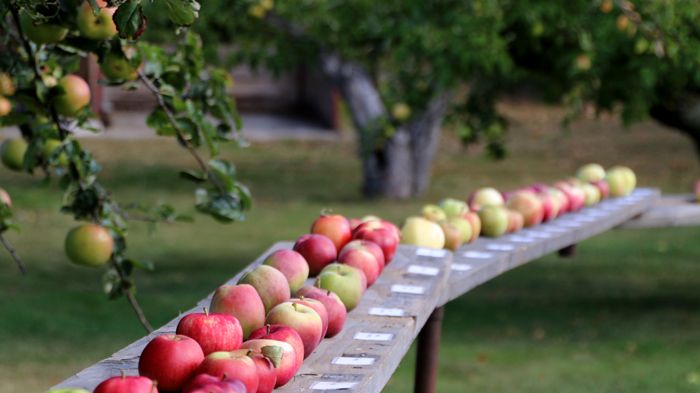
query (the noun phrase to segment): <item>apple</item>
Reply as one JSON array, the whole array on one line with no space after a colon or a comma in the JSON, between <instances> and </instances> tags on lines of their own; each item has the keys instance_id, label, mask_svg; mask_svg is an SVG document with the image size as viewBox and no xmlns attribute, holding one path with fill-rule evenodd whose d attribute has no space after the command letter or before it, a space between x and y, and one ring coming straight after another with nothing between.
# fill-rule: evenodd
<instances>
[{"instance_id":1,"label":"apple","mask_svg":"<svg viewBox=\"0 0 700 393\"><path fill-rule=\"evenodd\" d=\"M600 201L601 197L599 189L595 186L587 183L581 187L584 192L585 196L585 206L592 206L596 204Z\"/></svg>"},{"instance_id":2,"label":"apple","mask_svg":"<svg viewBox=\"0 0 700 393\"><path fill-rule=\"evenodd\" d=\"M47 139L44 144L42 151L42 155L44 159L48 162L53 155L56 150L60 148L62 144L60 140L56 139ZM68 158L64 151L58 154L55 163L59 166L64 167L68 166Z\"/></svg>"},{"instance_id":3,"label":"apple","mask_svg":"<svg viewBox=\"0 0 700 393\"><path fill-rule=\"evenodd\" d=\"M12 207L12 201L10 195L4 189L0 188L0 202L1 202L9 207Z\"/></svg>"},{"instance_id":4,"label":"apple","mask_svg":"<svg viewBox=\"0 0 700 393\"><path fill-rule=\"evenodd\" d=\"M357 306L366 288L366 278L361 270L351 266L337 263L333 263L324 268L317 278L315 284L316 287L331 291L335 293L345 306L347 311L350 311Z\"/></svg>"},{"instance_id":5,"label":"apple","mask_svg":"<svg viewBox=\"0 0 700 393\"><path fill-rule=\"evenodd\" d=\"M127 376L123 375L109 378L103 381L95 388L94 393L158 393L158 390L154 381L146 377L140 376Z\"/></svg>"},{"instance_id":6,"label":"apple","mask_svg":"<svg viewBox=\"0 0 700 393\"><path fill-rule=\"evenodd\" d=\"M450 218L447 222L458 229L460 234L462 243L466 243L470 241L472 237L472 225L469 220L463 217L458 217Z\"/></svg>"},{"instance_id":7,"label":"apple","mask_svg":"<svg viewBox=\"0 0 700 393\"><path fill-rule=\"evenodd\" d=\"M580 210L585 204L585 194L583 190L579 187L565 182L558 182L553 185L567 196L568 204L567 212L574 212Z\"/></svg>"},{"instance_id":8,"label":"apple","mask_svg":"<svg viewBox=\"0 0 700 393\"><path fill-rule=\"evenodd\" d=\"M28 146L24 139L19 138L15 139L5 139L0 146L0 159L5 166L9 169L17 171L21 170L23 168L24 156L27 150Z\"/></svg>"},{"instance_id":9,"label":"apple","mask_svg":"<svg viewBox=\"0 0 700 393\"><path fill-rule=\"evenodd\" d=\"M516 232L522 229L524 225L524 217L520 212L508 209L508 224L507 233L511 233Z\"/></svg>"},{"instance_id":10,"label":"apple","mask_svg":"<svg viewBox=\"0 0 700 393\"><path fill-rule=\"evenodd\" d=\"M60 388L56 389L52 389L46 392L49 393L91 393L86 390L78 388ZM157 393L157 390L155 390L154 393Z\"/></svg>"},{"instance_id":11,"label":"apple","mask_svg":"<svg viewBox=\"0 0 700 393\"><path fill-rule=\"evenodd\" d=\"M352 229L347 218L341 215L335 214L323 214L313 222L310 233L324 235L332 241L336 248L336 252L339 252L352 238Z\"/></svg>"},{"instance_id":12,"label":"apple","mask_svg":"<svg viewBox=\"0 0 700 393\"><path fill-rule=\"evenodd\" d=\"M297 358L297 354L294 348L287 342L271 339L251 339L243 343L241 348L246 349L265 354L274 361L278 365L275 369L276 377L275 387L279 387L284 385L292 379L303 363Z\"/></svg>"},{"instance_id":13,"label":"apple","mask_svg":"<svg viewBox=\"0 0 700 393\"><path fill-rule=\"evenodd\" d=\"M99 8L99 12L96 16L89 4L86 0L79 9L78 14L76 19L79 32L84 37L95 40L106 40L111 38L117 34L117 28L113 20L113 16L117 7L106 7L106 3L102 0L98 0L97 4Z\"/></svg>"},{"instance_id":14,"label":"apple","mask_svg":"<svg viewBox=\"0 0 700 393\"><path fill-rule=\"evenodd\" d=\"M594 163L590 163L581 167L577 172L577 178L584 182L592 182L599 181L604 179L606 175L605 169L601 165Z\"/></svg>"},{"instance_id":15,"label":"apple","mask_svg":"<svg viewBox=\"0 0 700 393\"><path fill-rule=\"evenodd\" d=\"M81 110L89 104L91 96L89 85L80 77L76 75L67 75L59 80L58 85L63 91L54 98L53 105L59 115L70 117L74 116Z\"/></svg>"},{"instance_id":16,"label":"apple","mask_svg":"<svg viewBox=\"0 0 700 393\"><path fill-rule=\"evenodd\" d=\"M559 201L552 195L547 192L539 192L535 194L539 199L542 205L543 217L541 222L546 222L556 217L558 213L559 207Z\"/></svg>"},{"instance_id":17,"label":"apple","mask_svg":"<svg viewBox=\"0 0 700 393\"><path fill-rule=\"evenodd\" d=\"M383 250L385 264L390 263L396 251L401 236L397 229L393 224L386 221L378 220L368 221L357 227L353 234L353 239L358 240L367 240L375 243Z\"/></svg>"},{"instance_id":18,"label":"apple","mask_svg":"<svg viewBox=\"0 0 700 393\"><path fill-rule=\"evenodd\" d=\"M476 240L479 236L481 232L481 221L479 217L478 213L471 211L464 213L463 218L469 222L471 226L471 236L467 243L470 243Z\"/></svg>"},{"instance_id":19,"label":"apple","mask_svg":"<svg viewBox=\"0 0 700 393\"><path fill-rule=\"evenodd\" d=\"M38 44L42 44L57 43L63 40L66 36L68 32L68 29L60 25L51 23L36 23L28 13L22 11L20 14L20 25L24 34L32 41Z\"/></svg>"},{"instance_id":20,"label":"apple","mask_svg":"<svg viewBox=\"0 0 700 393\"><path fill-rule=\"evenodd\" d=\"M558 207L558 211L555 217L558 217L565 213L569 211L569 200L567 196L564 192L559 189L554 187L550 187L546 192L551 196L557 201Z\"/></svg>"},{"instance_id":21,"label":"apple","mask_svg":"<svg viewBox=\"0 0 700 393\"><path fill-rule=\"evenodd\" d=\"M0 117L2 117L6 116L10 114L12 110L12 103L6 97L2 96L0 96Z\"/></svg>"},{"instance_id":22,"label":"apple","mask_svg":"<svg viewBox=\"0 0 700 393\"><path fill-rule=\"evenodd\" d=\"M246 387L239 379L229 379L225 377L218 377L207 374L199 374L190 380L182 391L182 393L246 393Z\"/></svg>"},{"instance_id":23,"label":"apple","mask_svg":"<svg viewBox=\"0 0 700 393\"><path fill-rule=\"evenodd\" d=\"M327 265L335 261L337 257L337 250L335 244L327 236L316 234L306 234L298 238L294 245L293 249L302 255L309 265L309 276L315 276Z\"/></svg>"},{"instance_id":24,"label":"apple","mask_svg":"<svg viewBox=\"0 0 700 393\"><path fill-rule=\"evenodd\" d=\"M303 286L309 274L309 266L303 256L297 252L292 250L283 249L275 251L266 258L263 263L264 265L268 265L280 271L287 279L291 293L294 293Z\"/></svg>"},{"instance_id":25,"label":"apple","mask_svg":"<svg viewBox=\"0 0 700 393\"><path fill-rule=\"evenodd\" d=\"M447 218L452 218L461 216L464 212L469 211L468 205L463 201L452 198L446 198L439 203L439 207L443 210Z\"/></svg>"},{"instance_id":26,"label":"apple","mask_svg":"<svg viewBox=\"0 0 700 393\"><path fill-rule=\"evenodd\" d=\"M458 249L463 243L463 236L458 227L454 225L447 221L440 221L439 225L444 234L444 248L454 251Z\"/></svg>"},{"instance_id":27,"label":"apple","mask_svg":"<svg viewBox=\"0 0 700 393\"><path fill-rule=\"evenodd\" d=\"M478 213L482 227L481 233L485 236L490 237L498 237L507 232L509 220L507 208L502 206L490 205L486 205L478 211Z\"/></svg>"},{"instance_id":28,"label":"apple","mask_svg":"<svg viewBox=\"0 0 700 393\"><path fill-rule=\"evenodd\" d=\"M404 244L409 244L424 247L440 249L445 246L445 235L442 229L438 224L421 217L408 217L405 223L401 230L402 242Z\"/></svg>"},{"instance_id":29,"label":"apple","mask_svg":"<svg viewBox=\"0 0 700 393\"><path fill-rule=\"evenodd\" d=\"M524 227L530 227L541 223L544 215L544 211L542 202L533 191L522 190L517 192L507 201L507 207L522 214L524 221Z\"/></svg>"},{"instance_id":30,"label":"apple","mask_svg":"<svg viewBox=\"0 0 700 393\"><path fill-rule=\"evenodd\" d=\"M306 286L298 291L297 295L309 299L313 299L317 300L323 304L328 314L328 328L325 337L332 337L338 334L343 328L347 315L347 311L345 306L338 296L338 295L331 291L322 289L314 286Z\"/></svg>"},{"instance_id":31,"label":"apple","mask_svg":"<svg viewBox=\"0 0 700 393\"><path fill-rule=\"evenodd\" d=\"M328 313L323 303L315 299L311 298L306 298L302 296L296 298L290 299L290 302L293 302L304 305L313 309L318 314L321 319L322 323L322 332L321 339L326 336L328 325L329 318Z\"/></svg>"},{"instance_id":32,"label":"apple","mask_svg":"<svg viewBox=\"0 0 700 393\"><path fill-rule=\"evenodd\" d=\"M225 313L233 316L240 322L244 339L249 337L251 332L263 326L265 323L266 312L262 299L253 286L246 284L238 285L223 285L217 288L213 296L209 307L212 313Z\"/></svg>"},{"instance_id":33,"label":"apple","mask_svg":"<svg viewBox=\"0 0 700 393\"><path fill-rule=\"evenodd\" d=\"M109 79L115 81L132 81L138 78L138 69L132 65L127 58L122 55L110 52L101 60L100 69L103 75Z\"/></svg>"},{"instance_id":34,"label":"apple","mask_svg":"<svg viewBox=\"0 0 700 393\"><path fill-rule=\"evenodd\" d=\"M249 348L245 348L241 347L241 349L230 351L225 351L215 352L207 355L195 370L194 375L202 374L206 374L223 379L224 378L238 380L244 384L247 392L256 392L258 387L259 382L256 365L252 358L248 356Z\"/></svg>"},{"instance_id":35,"label":"apple","mask_svg":"<svg viewBox=\"0 0 700 393\"><path fill-rule=\"evenodd\" d=\"M255 364L259 382L257 392L255 393L271 393L275 387L277 376L275 368L277 368L271 359L259 353L251 354L247 354L252 358Z\"/></svg>"},{"instance_id":36,"label":"apple","mask_svg":"<svg viewBox=\"0 0 700 393\"><path fill-rule=\"evenodd\" d=\"M0 72L0 95L7 97L14 95L16 91L16 87L13 81L11 76L4 72Z\"/></svg>"},{"instance_id":37,"label":"apple","mask_svg":"<svg viewBox=\"0 0 700 393\"><path fill-rule=\"evenodd\" d=\"M600 195L601 200L604 199L608 198L610 194L610 189L608 184L606 180L599 180L601 181L597 181L590 183L592 184L596 187L598 188Z\"/></svg>"},{"instance_id":38,"label":"apple","mask_svg":"<svg viewBox=\"0 0 700 393\"><path fill-rule=\"evenodd\" d=\"M272 325L268 324L254 331L250 334L249 341L263 339L280 341L288 344L293 348L297 364L301 365L304 358L304 345L301 337L297 331L288 326L277 324Z\"/></svg>"},{"instance_id":39,"label":"apple","mask_svg":"<svg viewBox=\"0 0 700 393\"><path fill-rule=\"evenodd\" d=\"M71 229L66 236L64 245L66 254L71 261L76 264L86 266L96 267L104 265L110 260L114 247L114 241L109 231L100 225L92 224L82 224Z\"/></svg>"},{"instance_id":40,"label":"apple","mask_svg":"<svg viewBox=\"0 0 700 393\"><path fill-rule=\"evenodd\" d=\"M443 210L443 209L436 205L432 204L427 204L422 209L422 216L427 219L434 222L438 222L447 219L447 216Z\"/></svg>"},{"instance_id":41,"label":"apple","mask_svg":"<svg viewBox=\"0 0 700 393\"><path fill-rule=\"evenodd\" d=\"M354 232L354 230L363 222L358 218L350 218L349 221L350 226L352 231Z\"/></svg>"},{"instance_id":42,"label":"apple","mask_svg":"<svg viewBox=\"0 0 700 393\"><path fill-rule=\"evenodd\" d=\"M248 284L253 286L260 296L265 307L265 313L269 312L273 307L289 299L291 295L290 288L287 279L282 272L268 265L260 265L246 274L240 279L239 284Z\"/></svg>"},{"instance_id":43,"label":"apple","mask_svg":"<svg viewBox=\"0 0 700 393\"><path fill-rule=\"evenodd\" d=\"M610 195L617 197L629 195L635 188L636 184L636 177L634 173L630 168L622 166L615 166L609 170L606 179L610 189Z\"/></svg>"},{"instance_id":44,"label":"apple","mask_svg":"<svg viewBox=\"0 0 700 393\"><path fill-rule=\"evenodd\" d=\"M505 204L504 199L501 193L497 190L493 188L489 187L484 187L486 188L481 188L473 192L470 196L468 200L469 207L473 210L478 210L486 206L501 206Z\"/></svg>"},{"instance_id":45,"label":"apple","mask_svg":"<svg viewBox=\"0 0 700 393\"><path fill-rule=\"evenodd\" d=\"M372 242L364 240L353 240L342 249L338 257L338 262L353 266L363 271L367 280L367 286L372 286L381 273L384 267L384 257L381 248Z\"/></svg>"},{"instance_id":46,"label":"apple","mask_svg":"<svg viewBox=\"0 0 700 393\"><path fill-rule=\"evenodd\" d=\"M239 348L242 342L243 331L239 322L233 315L221 313L209 313L205 311L204 313L192 313L185 316L179 321L176 330L176 334L184 335L194 339L199 344L205 356L213 352L222 351L231 351Z\"/></svg>"},{"instance_id":47,"label":"apple","mask_svg":"<svg viewBox=\"0 0 700 393\"><path fill-rule=\"evenodd\" d=\"M411 109L406 103L402 102L397 102L392 107L392 116L399 122L407 120L411 115Z\"/></svg>"},{"instance_id":48,"label":"apple","mask_svg":"<svg viewBox=\"0 0 700 393\"><path fill-rule=\"evenodd\" d=\"M279 324L291 327L299 333L304 346L304 359L309 356L320 342L324 335L322 318L313 308L295 301L288 301L275 306L268 314L266 320L266 324Z\"/></svg>"},{"instance_id":49,"label":"apple","mask_svg":"<svg viewBox=\"0 0 700 393\"><path fill-rule=\"evenodd\" d=\"M204 354L199 344L193 339L187 336L172 334L163 334L152 339L143 350L139 359L138 368L139 374L156 381L159 388L165 391L173 391L180 390L204 360Z\"/></svg>"}]
</instances>

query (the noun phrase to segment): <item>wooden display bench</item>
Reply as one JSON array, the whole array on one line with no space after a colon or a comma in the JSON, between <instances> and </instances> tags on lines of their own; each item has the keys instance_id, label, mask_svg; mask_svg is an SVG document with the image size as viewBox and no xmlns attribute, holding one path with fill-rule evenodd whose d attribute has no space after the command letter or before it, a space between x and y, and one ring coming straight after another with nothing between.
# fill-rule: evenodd
<instances>
[{"instance_id":1,"label":"wooden display bench","mask_svg":"<svg viewBox=\"0 0 700 393\"><path fill-rule=\"evenodd\" d=\"M434 392L437 373L437 361L443 305L485 282L511 269L616 227L649 210L659 200L659 191L651 189L639 189L627 197L607 200L579 212L565 215L548 223L495 239L482 238L453 252L400 245L394 260L385 269L375 284L366 291L358 307L349 314L342 332L333 338L324 339L312 355L306 359L294 379L276 392L324 392L349 391L365 393L381 391L419 334L419 360L416 372L416 392ZM91 390L104 379L124 372L128 375L136 375L139 356L143 348L154 336L166 333L173 333L181 316L209 306L211 294L191 309L154 332L60 383L57 387L77 387ZM229 280L226 284L236 284L241 276L258 265L274 250L293 247L291 242L280 242L272 246L253 263Z\"/></svg>"}]
</instances>

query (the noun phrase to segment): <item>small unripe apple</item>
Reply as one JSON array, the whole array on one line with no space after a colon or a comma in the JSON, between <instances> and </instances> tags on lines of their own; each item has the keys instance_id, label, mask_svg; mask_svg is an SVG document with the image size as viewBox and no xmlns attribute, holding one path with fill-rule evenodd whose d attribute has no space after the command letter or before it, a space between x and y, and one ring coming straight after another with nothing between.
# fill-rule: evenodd
<instances>
[{"instance_id":1,"label":"small unripe apple","mask_svg":"<svg viewBox=\"0 0 700 393\"><path fill-rule=\"evenodd\" d=\"M0 96L0 117L2 117L6 116L11 113L12 109L12 104L10 100L3 96Z\"/></svg>"},{"instance_id":2,"label":"small unripe apple","mask_svg":"<svg viewBox=\"0 0 700 393\"><path fill-rule=\"evenodd\" d=\"M613 1L611 0L603 0L600 5L600 11L604 13L608 13L612 11L614 6Z\"/></svg>"},{"instance_id":3,"label":"small unripe apple","mask_svg":"<svg viewBox=\"0 0 700 393\"><path fill-rule=\"evenodd\" d=\"M62 93L54 98L54 107L59 115L70 117L75 115L86 106L90 103L90 99L91 95L89 85L80 77L76 75L67 75L59 80L58 85L63 89Z\"/></svg>"},{"instance_id":4,"label":"small unripe apple","mask_svg":"<svg viewBox=\"0 0 700 393\"><path fill-rule=\"evenodd\" d=\"M7 168L13 170L18 171L23 168L24 155L25 155L28 145L23 139L19 138L15 139L6 139L0 146L0 159Z\"/></svg>"},{"instance_id":5,"label":"small unripe apple","mask_svg":"<svg viewBox=\"0 0 700 393\"><path fill-rule=\"evenodd\" d=\"M49 23L38 24L33 21L31 16L23 10L20 14L20 25L24 34L32 41L38 44L58 43L64 39L68 33L68 29L60 25Z\"/></svg>"},{"instance_id":6,"label":"small unripe apple","mask_svg":"<svg viewBox=\"0 0 700 393\"><path fill-rule=\"evenodd\" d=\"M15 94L16 88L12 79L7 73L0 72L0 95L5 96L11 96Z\"/></svg>"},{"instance_id":7,"label":"small unripe apple","mask_svg":"<svg viewBox=\"0 0 700 393\"><path fill-rule=\"evenodd\" d=\"M392 108L392 115L396 120L400 121L404 121L408 119L411 115L411 109L406 103L402 102L397 102L399 103L394 104Z\"/></svg>"},{"instance_id":8,"label":"small unripe apple","mask_svg":"<svg viewBox=\"0 0 700 393\"><path fill-rule=\"evenodd\" d=\"M114 53L110 53L105 56L100 65L100 68L102 72L108 79L116 81L132 81L138 78L138 69L132 66L127 58Z\"/></svg>"},{"instance_id":9,"label":"small unripe apple","mask_svg":"<svg viewBox=\"0 0 700 393\"><path fill-rule=\"evenodd\" d=\"M4 189L0 188L0 202L1 202L9 207L12 207L12 201L10 195Z\"/></svg>"},{"instance_id":10,"label":"small unripe apple","mask_svg":"<svg viewBox=\"0 0 700 393\"><path fill-rule=\"evenodd\" d=\"M42 150L42 154L45 160L49 160L52 156L55 151L62 145L61 141L57 139L47 139L44 144L44 146ZM55 162L58 166L64 167L68 165L68 158L65 153L66 152L61 152L58 156Z\"/></svg>"},{"instance_id":11,"label":"small unripe apple","mask_svg":"<svg viewBox=\"0 0 700 393\"><path fill-rule=\"evenodd\" d=\"M106 264L109 260L112 254L114 246L114 241L109 231L100 225L92 224L82 224L70 230L67 235L65 241L65 251L69 259L76 264L80 265L97 267Z\"/></svg>"},{"instance_id":12,"label":"small unripe apple","mask_svg":"<svg viewBox=\"0 0 700 393\"><path fill-rule=\"evenodd\" d=\"M77 23L78 29L83 37L95 40L104 40L109 39L117 34L117 28L113 20L113 16L116 10L114 7L106 7L105 1L97 1L100 10L96 16L89 4L86 0L79 9L77 17Z\"/></svg>"}]
</instances>

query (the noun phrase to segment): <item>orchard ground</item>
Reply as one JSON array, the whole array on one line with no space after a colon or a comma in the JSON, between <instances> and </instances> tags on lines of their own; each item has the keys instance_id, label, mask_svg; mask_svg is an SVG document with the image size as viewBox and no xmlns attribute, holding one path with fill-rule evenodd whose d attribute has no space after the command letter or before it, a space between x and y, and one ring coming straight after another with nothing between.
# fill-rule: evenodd
<instances>
[{"instance_id":1,"label":"orchard ground","mask_svg":"<svg viewBox=\"0 0 700 393\"><path fill-rule=\"evenodd\" d=\"M420 211L421 205L447 196L463 197L478 186L491 185L506 189L537 181L552 181L573 174L578 166L593 160L605 165L624 163L635 169L641 185L659 187L666 193L689 193L700 172L692 145L686 138L648 122L625 130L614 120L583 120L575 123L570 134L559 130L561 110L528 104L512 104L505 107L513 122L508 141L509 159L496 163L484 158L479 147L464 149L448 135L442 143L430 192L422 199L402 202L362 199L359 192L360 178L359 163L350 137L325 142L287 141L257 143L244 150L229 148L224 154L234 162L255 196L255 206L246 222L224 226L193 212L191 185L179 179L176 172L194 166L189 157L169 140L86 140L104 165L104 181L122 202L169 202L195 217L196 222L161 225L153 233L147 224L134 223L130 232L131 256L156 262L155 273L137 273L138 296L153 324L158 327L195 303L277 241L290 240L307 231L312 220L325 207L352 217L375 213L399 223L403 217ZM476 289L448 305L440 351L439 392L671 392L697 392L700 388L700 263L700 228L612 231L580 244L578 255L572 260L549 256L508 273ZM0 254L0 391L8 393L42 390L144 335L124 300L108 301L101 291L101 271L71 265L64 255L61 243L73 220L58 213L61 194L56 184L44 186L35 178L0 170L0 184L12 194L22 232L8 234L27 263L30 275L22 279L4 251ZM387 387L386 392L411 391L415 352L409 353Z\"/></svg>"}]
</instances>

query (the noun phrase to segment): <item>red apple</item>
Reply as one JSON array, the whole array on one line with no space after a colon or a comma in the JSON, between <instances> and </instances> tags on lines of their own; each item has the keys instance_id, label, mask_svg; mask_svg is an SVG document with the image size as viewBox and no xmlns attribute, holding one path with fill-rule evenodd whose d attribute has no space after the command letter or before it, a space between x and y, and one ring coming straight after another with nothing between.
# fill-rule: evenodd
<instances>
[{"instance_id":1,"label":"red apple","mask_svg":"<svg viewBox=\"0 0 700 393\"><path fill-rule=\"evenodd\" d=\"M187 336L172 334L163 334L152 339L145 347L139 359L138 368L139 374L156 381L159 388L165 391L173 391L180 390L204 359L204 354L199 344L193 339Z\"/></svg>"},{"instance_id":2,"label":"red apple","mask_svg":"<svg viewBox=\"0 0 700 393\"><path fill-rule=\"evenodd\" d=\"M275 368L276 378L275 387L279 387L284 385L292 379L301 366L302 362L297 359L297 355L294 348L287 342L269 339L254 339L246 341L242 344L241 348L251 350L258 351L262 353L269 352L276 352L282 354L276 357L277 367Z\"/></svg>"},{"instance_id":3,"label":"red apple","mask_svg":"<svg viewBox=\"0 0 700 393\"><path fill-rule=\"evenodd\" d=\"M301 337L297 331L288 326L278 324L274 325L270 325L268 324L252 332L250 336L249 340L262 339L275 340L288 343L294 350L298 364L302 364L304 357L304 346Z\"/></svg>"},{"instance_id":4,"label":"red apple","mask_svg":"<svg viewBox=\"0 0 700 393\"><path fill-rule=\"evenodd\" d=\"M289 284L283 273L276 269L267 265L260 265L243 276L238 284L248 284L252 285L260 296L265 307L265 312L269 312L273 307L289 299L291 295Z\"/></svg>"},{"instance_id":5,"label":"red apple","mask_svg":"<svg viewBox=\"0 0 700 393\"><path fill-rule=\"evenodd\" d=\"M271 393L275 387L277 376L274 363L266 356L260 353L250 354L249 355L255 363L259 381L258 388L256 393Z\"/></svg>"},{"instance_id":6,"label":"red apple","mask_svg":"<svg viewBox=\"0 0 700 393\"><path fill-rule=\"evenodd\" d=\"M243 333L243 339L247 338L252 331L261 327L265 324L265 318L266 314L263 302L256 290L253 286L246 284L238 285L221 285L215 292L212 298L210 306L211 312L228 314L234 316L240 322Z\"/></svg>"},{"instance_id":7,"label":"red apple","mask_svg":"<svg viewBox=\"0 0 700 393\"><path fill-rule=\"evenodd\" d=\"M362 220L361 220L357 218L350 218L349 221L350 226L352 231L354 231L358 225L362 224Z\"/></svg>"},{"instance_id":8,"label":"red apple","mask_svg":"<svg viewBox=\"0 0 700 393\"><path fill-rule=\"evenodd\" d=\"M528 191L518 191L508 199L507 205L509 209L516 211L522 214L524 221L524 227L530 227L541 223L544 215L544 209L541 201L534 192Z\"/></svg>"},{"instance_id":9,"label":"red apple","mask_svg":"<svg viewBox=\"0 0 700 393\"><path fill-rule=\"evenodd\" d=\"M598 180L600 181L595 181L590 184L592 184L597 187L600 193L601 199L605 199L609 197L610 193L610 188L606 180Z\"/></svg>"},{"instance_id":10,"label":"red apple","mask_svg":"<svg viewBox=\"0 0 700 393\"><path fill-rule=\"evenodd\" d=\"M559 212L559 200L553 195L548 192L542 192L537 194L537 195L542 203L543 213L543 217L542 221L546 222L558 216Z\"/></svg>"},{"instance_id":11,"label":"red apple","mask_svg":"<svg viewBox=\"0 0 700 393\"><path fill-rule=\"evenodd\" d=\"M292 295L303 286L309 274L309 266L303 256L297 252L292 250L283 249L275 251L266 258L263 264L271 266L282 272L287 279Z\"/></svg>"},{"instance_id":12,"label":"red apple","mask_svg":"<svg viewBox=\"0 0 700 393\"><path fill-rule=\"evenodd\" d=\"M481 232L481 221L477 213L473 211L463 213L463 217L471 224L472 230L472 235L468 242L470 243L476 240L479 236Z\"/></svg>"},{"instance_id":13,"label":"red apple","mask_svg":"<svg viewBox=\"0 0 700 393\"><path fill-rule=\"evenodd\" d=\"M95 389L93 393L158 393L158 390L154 381L148 378L140 376L127 376L123 375L109 378L100 383Z\"/></svg>"},{"instance_id":14,"label":"red apple","mask_svg":"<svg viewBox=\"0 0 700 393\"><path fill-rule=\"evenodd\" d=\"M189 381L181 393L246 393L246 386L238 379L230 379L225 377L218 377L207 374L199 374Z\"/></svg>"},{"instance_id":15,"label":"red apple","mask_svg":"<svg viewBox=\"0 0 700 393\"><path fill-rule=\"evenodd\" d=\"M245 386L247 392L256 392L258 387L259 382L255 363L248 355L248 348L225 352L215 352L207 355L196 370L195 374L208 374L215 377L240 380Z\"/></svg>"},{"instance_id":16,"label":"red apple","mask_svg":"<svg viewBox=\"0 0 700 393\"><path fill-rule=\"evenodd\" d=\"M327 332L328 326L328 313L323 303L315 299L311 298L306 298L302 296L298 298L289 299L290 301L305 305L313 309L320 317L322 321L322 333L321 338L325 337Z\"/></svg>"},{"instance_id":17,"label":"red apple","mask_svg":"<svg viewBox=\"0 0 700 393\"><path fill-rule=\"evenodd\" d=\"M329 215L323 214L313 222L310 233L323 235L329 238L334 244L338 253L352 238L352 231L349 220L342 215L334 214Z\"/></svg>"},{"instance_id":18,"label":"red apple","mask_svg":"<svg viewBox=\"0 0 700 393\"><path fill-rule=\"evenodd\" d=\"M323 323L321 318L317 312L312 308L297 302L288 301L275 306L268 314L266 320L267 324L279 324L291 327L298 332L304 345L304 359L309 356L320 342L323 337Z\"/></svg>"},{"instance_id":19,"label":"red apple","mask_svg":"<svg viewBox=\"0 0 700 393\"><path fill-rule=\"evenodd\" d=\"M384 267L384 257L381 248L371 241L363 240L353 240L342 249L338 257L338 262L353 266L363 271L367 280L367 286L372 286L381 273ZM380 256L381 260L377 258L377 251Z\"/></svg>"},{"instance_id":20,"label":"red apple","mask_svg":"<svg viewBox=\"0 0 700 393\"><path fill-rule=\"evenodd\" d=\"M355 239L372 241L378 245L383 250L385 264L390 263L394 255L399 242L400 236L392 228L380 221L369 221L358 226L354 232L353 237Z\"/></svg>"},{"instance_id":21,"label":"red apple","mask_svg":"<svg viewBox=\"0 0 700 393\"><path fill-rule=\"evenodd\" d=\"M213 352L222 351L231 351L239 348L242 342L242 329L238 320L230 314L204 312L206 313L192 313L185 316L179 322L176 330L176 334L184 335L192 338L199 343L205 356Z\"/></svg>"},{"instance_id":22,"label":"red apple","mask_svg":"<svg viewBox=\"0 0 700 393\"><path fill-rule=\"evenodd\" d=\"M293 249L301 254L306 260L309 266L309 275L313 277L317 275L325 266L335 261L337 257L337 250L335 245L327 236L316 234L306 234L298 238Z\"/></svg>"},{"instance_id":23,"label":"red apple","mask_svg":"<svg viewBox=\"0 0 700 393\"><path fill-rule=\"evenodd\" d=\"M522 229L524 225L524 220L523 216L520 212L512 210L507 210L508 216L508 227L506 231L507 233L511 233L516 232Z\"/></svg>"},{"instance_id":24,"label":"red apple","mask_svg":"<svg viewBox=\"0 0 700 393\"><path fill-rule=\"evenodd\" d=\"M564 192L559 189L554 187L550 187L547 192L552 196L558 201L559 209L558 213L556 217L558 217L564 214L569 211L570 207L569 199Z\"/></svg>"},{"instance_id":25,"label":"red apple","mask_svg":"<svg viewBox=\"0 0 700 393\"><path fill-rule=\"evenodd\" d=\"M326 290L313 286L306 286L298 291L297 295L303 297L317 300L323 303L328 315L328 328L325 337L332 337L338 334L343 328L347 315L347 311L345 306L338 296L338 295L328 290Z\"/></svg>"}]
</instances>

